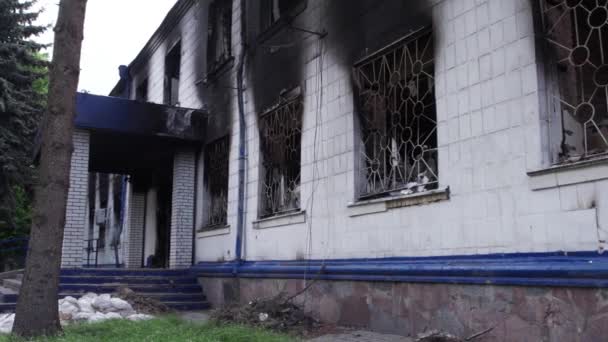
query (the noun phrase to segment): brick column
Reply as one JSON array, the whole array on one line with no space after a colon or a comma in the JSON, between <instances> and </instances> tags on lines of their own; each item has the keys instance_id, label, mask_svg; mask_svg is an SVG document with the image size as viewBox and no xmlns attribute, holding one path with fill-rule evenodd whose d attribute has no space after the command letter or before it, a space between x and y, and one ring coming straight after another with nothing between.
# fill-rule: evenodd
<instances>
[{"instance_id":1,"label":"brick column","mask_svg":"<svg viewBox=\"0 0 608 342\"><path fill-rule=\"evenodd\" d=\"M61 268L71 268L82 267L86 257L85 252L85 242L84 242L87 217L88 185L88 175L89 153L90 136L88 131L75 129L73 133L73 152L71 160L70 179L66 211L66 216L62 252Z\"/></svg>"},{"instance_id":2,"label":"brick column","mask_svg":"<svg viewBox=\"0 0 608 342\"><path fill-rule=\"evenodd\" d=\"M195 154L193 150L181 150L176 152L174 156L173 177L172 200L170 247L170 257L169 264L170 268L182 268L191 266L192 262L193 216L194 212L195 162Z\"/></svg>"},{"instance_id":3,"label":"brick column","mask_svg":"<svg viewBox=\"0 0 608 342\"><path fill-rule=\"evenodd\" d=\"M126 268L141 268L142 266L144 228L145 206L145 193L140 193L132 192L128 208L129 208L129 220L125 253L125 264Z\"/></svg>"}]
</instances>

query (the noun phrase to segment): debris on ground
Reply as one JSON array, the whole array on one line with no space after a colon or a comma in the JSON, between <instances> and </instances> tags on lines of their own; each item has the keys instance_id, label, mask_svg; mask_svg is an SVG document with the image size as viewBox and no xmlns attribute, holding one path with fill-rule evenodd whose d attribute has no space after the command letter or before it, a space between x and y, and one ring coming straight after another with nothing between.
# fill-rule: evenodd
<instances>
[{"instance_id":1,"label":"debris on ground","mask_svg":"<svg viewBox=\"0 0 608 342\"><path fill-rule=\"evenodd\" d=\"M257 299L252 301L245 305L232 305L212 311L211 319L219 323L232 323L249 325L284 333L293 333L299 335L305 335L321 326L319 321L306 314L302 308L291 301L283 293L277 296L269 299Z\"/></svg>"},{"instance_id":2,"label":"debris on ground","mask_svg":"<svg viewBox=\"0 0 608 342\"><path fill-rule=\"evenodd\" d=\"M448 333L442 332L435 330L430 330L432 331L425 332L418 335L415 340L417 342L462 342L465 341L455 336Z\"/></svg>"},{"instance_id":3,"label":"debris on ground","mask_svg":"<svg viewBox=\"0 0 608 342\"><path fill-rule=\"evenodd\" d=\"M126 301L137 311L143 313L152 315L156 315L165 314L173 312L173 310L163 303L157 300L138 294L129 288L127 287L121 287L116 291L116 296Z\"/></svg>"},{"instance_id":4,"label":"debris on ground","mask_svg":"<svg viewBox=\"0 0 608 342\"><path fill-rule=\"evenodd\" d=\"M111 294L96 294L90 292L79 298L68 296L58 300L58 308L61 325L65 325L78 322L99 322L114 319L124 319L134 321L147 320L155 317L137 310L127 301ZM14 321L15 314L12 313L0 315L0 334L6 334L11 333Z\"/></svg>"}]
</instances>

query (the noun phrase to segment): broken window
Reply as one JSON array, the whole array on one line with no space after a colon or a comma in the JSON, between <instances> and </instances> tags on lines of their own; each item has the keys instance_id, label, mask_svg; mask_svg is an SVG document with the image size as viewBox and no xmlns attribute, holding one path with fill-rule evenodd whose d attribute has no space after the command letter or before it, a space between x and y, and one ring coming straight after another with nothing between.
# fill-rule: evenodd
<instances>
[{"instance_id":1,"label":"broken window","mask_svg":"<svg viewBox=\"0 0 608 342\"><path fill-rule=\"evenodd\" d=\"M364 197L386 195L408 194L436 188L438 181L437 158L437 129L434 84L434 54L432 33L427 32L407 37L385 48L354 65L354 78L358 91L359 122L361 135L361 143L359 150L358 172L360 179L359 196Z\"/></svg>"},{"instance_id":2,"label":"broken window","mask_svg":"<svg viewBox=\"0 0 608 342\"><path fill-rule=\"evenodd\" d=\"M179 105L179 82L180 76L181 54L181 42L178 42L165 57L165 67L164 90L164 103L170 105Z\"/></svg>"},{"instance_id":3,"label":"broken window","mask_svg":"<svg viewBox=\"0 0 608 342\"><path fill-rule=\"evenodd\" d=\"M231 52L232 12L232 0L216 0L211 3L209 8L208 37L207 54L208 72L215 71L231 58Z\"/></svg>"},{"instance_id":4,"label":"broken window","mask_svg":"<svg viewBox=\"0 0 608 342\"><path fill-rule=\"evenodd\" d=\"M144 80L137 86L136 91L136 98L134 98L138 101L146 102L148 99L148 80L147 78Z\"/></svg>"},{"instance_id":5,"label":"broken window","mask_svg":"<svg viewBox=\"0 0 608 342\"><path fill-rule=\"evenodd\" d=\"M207 196L206 201L206 228L211 229L218 227L227 226L228 188L229 170L229 136L225 136L206 145L205 149L204 170L204 183L206 187Z\"/></svg>"},{"instance_id":6,"label":"broken window","mask_svg":"<svg viewBox=\"0 0 608 342\"><path fill-rule=\"evenodd\" d=\"M608 0L540 0L547 58L546 62L549 67L548 80L550 123L553 130L549 137L551 144L555 149L553 160L559 162L572 161L608 152Z\"/></svg>"},{"instance_id":7,"label":"broken window","mask_svg":"<svg viewBox=\"0 0 608 342\"><path fill-rule=\"evenodd\" d=\"M306 7L306 0L262 0L262 11L261 15L262 23L262 30L266 30L278 22L286 20L296 15Z\"/></svg>"},{"instance_id":8,"label":"broken window","mask_svg":"<svg viewBox=\"0 0 608 342\"><path fill-rule=\"evenodd\" d=\"M300 95L294 97L282 99L277 105L260 117L260 139L262 172L260 217L266 217L300 209L300 176L301 154L302 111L303 109Z\"/></svg>"}]
</instances>

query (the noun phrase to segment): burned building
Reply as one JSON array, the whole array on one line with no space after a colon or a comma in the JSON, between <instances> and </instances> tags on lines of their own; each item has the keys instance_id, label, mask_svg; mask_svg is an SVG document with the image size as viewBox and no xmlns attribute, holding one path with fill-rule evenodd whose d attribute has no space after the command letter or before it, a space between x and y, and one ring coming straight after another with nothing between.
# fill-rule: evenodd
<instances>
[{"instance_id":1,"label":"burned building","mask_svg":"<svg viewBox=\"0 0 608 342\"><path fill-rule=\"evenodd\" d=\"M280 291L295 292L314 280L304 305L321 320L411 335L431 326L464 336L492 327L486 338L514 340L595 340L606 330L606 296L608 261L603 253L608 239L608 5L605 0L331 0L179 0L137 58L126 68L111 97L80 94L63 262L64 269L86 265L85 240L100 238L98 229L87 232L87 171L125 175L121 204L119 264L127 268L154 266L189 270L196 275L213 305L272 295Z\"/></svg>"}]
</instances>

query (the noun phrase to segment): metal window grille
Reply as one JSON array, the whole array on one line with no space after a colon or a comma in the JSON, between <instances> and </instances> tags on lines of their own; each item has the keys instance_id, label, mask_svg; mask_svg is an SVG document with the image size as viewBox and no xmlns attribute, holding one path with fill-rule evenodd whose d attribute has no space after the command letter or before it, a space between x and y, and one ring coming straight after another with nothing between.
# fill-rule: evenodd
<instances>
[{"instance_id":1,"label":"metal window grille","mask_svg":"<svg viewBox=\"0 0 608 342\"><path fill-rule=\"evenodd\" d=\"M550 110L556 119L560 133L549 136L554 146L559 145L558 162L570 161L601 154L608 152L608 0L540 0L540 7L548 58L547 63L550 67L549 79L554 81L548 86Z\"/></svg>"},{"instance_id":2,"label":"metal window grille","mask_svg":"<svg viewBox=\"0 0 608 342\"><path fill-rule=\"evenodd\" d=\"M274 109L263 114L260 119L260 140L263 171L262 180L260 217L265 217L300 209L300 175L301 153L302 105L300 97L285 101Z\"/></svg>"},{"instance_id":3,"label":"metal window grille","mask_svg":"<svg viewBox=\"0 0 608 342\"><path fill-rule=\"evenodd\" d=\"M361 132L361 141L359 162L357 168L361 179L359 193L360 197L366 197L390 194L406 194L425 191L437 187L438 180L437 159L437 129L434 84L434 54L432 34L426 31L405 38L385 48L354 65L354 79L358 89L358 109Z\"/></svg>"},{"instance_id":4,"label":"metal window grille","mask_svg":"<svg viewBox=\"0 0 608 342\"><path fill-rule=\"evenodd\" d=\"M229 137L225 136L208 144L205 149L205 169L204 178L208 195L207 206L207 227L210 228L217 226L225 226L227 222L228 191L229 167Z\"/></svg>"}]
</instances>

